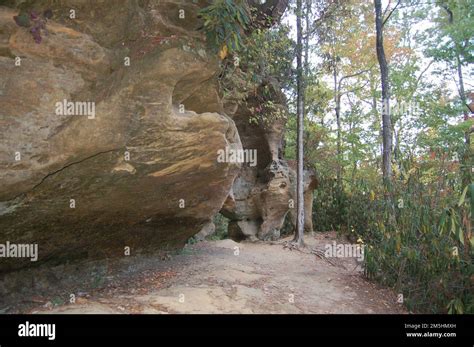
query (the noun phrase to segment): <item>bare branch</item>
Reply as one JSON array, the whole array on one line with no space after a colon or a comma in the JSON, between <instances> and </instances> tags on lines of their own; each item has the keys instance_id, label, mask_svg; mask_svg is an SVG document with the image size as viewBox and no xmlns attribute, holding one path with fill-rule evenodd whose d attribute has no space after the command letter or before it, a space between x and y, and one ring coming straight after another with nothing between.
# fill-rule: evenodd
<instances>
[{"instance_id":1,"label":"bare branch","mask_svg":"<svg viewBox=\"0 0 474 347\"><path fill-rule=\"evenodd\" d=\"M390 12L387 17L385 17L384 21L383 19L382 27L383 27L395 11L401 3L401 0L398 0L396 5L395 6ZM387 8L386 11L388 8L387 6Z\"/></svg>"},{"instance_id":2,"label":"bare branch","mask_svg":"<svg viewBox=\"0 0 474 347\"><path fill-rule=\"evenodd\" d=\"M374 65L373 65L367 69L361 70L353 74L348 75L341 77L338 84L337 89L339 92L341 90L342 82L346 79L353 78L370 71Z\"/></svg>"},{"instance_id":3,"label":"bare branch","mask_svg":"<svg viewBox=\"0 0 474 347\"><path fill-rule=\"evenodd\" d=\"M416 81L415 84L414 90L411 96L412 98L417 88L420 81L423 76L428 70L434 62L432 59L425 69L421 72Z\"/></svg>"}]
</instances>

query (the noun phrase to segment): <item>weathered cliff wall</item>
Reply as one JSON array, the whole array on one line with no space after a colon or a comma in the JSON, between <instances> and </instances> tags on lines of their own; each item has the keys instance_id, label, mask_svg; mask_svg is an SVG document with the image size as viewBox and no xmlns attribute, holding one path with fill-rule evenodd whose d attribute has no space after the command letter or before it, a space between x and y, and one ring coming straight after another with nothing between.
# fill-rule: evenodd
<instances>
[{"instance_id":1,"label":"weathered cliff wall","mask_svg":"<svg viewBox=\"0 0 474 347\"><path fill-rule=\"evenodd\" d=\"M288 215L293 226L296 224L296 167L283 158L282 144L286 122L286 102L285 97L275 81L269 80L265 85L261 85L257 90L257 95L263 95L263 88L267 89L271 96L274 107L281 110L271 112L281 116L267 118L269 114L259 117L254 114L254 109L262 109L261 98L252 95L243 103L237 107L233 104L227 106L234 111L228 111L234 120L240 135L243 148L247 150L256 149L258 159L255 166L245 163L240 171L224 204L221 213L230 219L228 230L229 236L235 240L270 240L274 240L280 237L280 232ZM313 232L312 217L313 190L317 187L317 180L314 172L306 169L304 180L305 204L305 232Z\"/></svg>"},{"instance_id":2,"label":"weathered cliff wall","mask_svg":"<svg viewBox=\"0 0 474 347\"><path fill-rule=\"evenodd\" d=\"M35 42L29 28L18 26L13 19L19 12L12 1L9 7L0 7L0 243L38 244L38 262L31 262L29 258L0 257L0 274L45 263L54 265L81 260L106 259L143 252L181 247L189 237L199 232L219 211L231 219L229 233L235 239L275 239L287 214L293 215L295 172L281 156L281 143L285 122L278 120L268 125L249 123L255 99L230 110L219 95L216 80L220 68L218 58L208 49L198 28L203 25L197 17L199 9L207 5L208 1L187 1L117 0L112 7L110 1L70 0L66 1L41 0L21 2L21 10L28 14L51 9L53 16L47 22L40 43ZM218 152L227 148L236 150L255 149L258 154L257 166L218 160ZM309 172L306 178L307 230L311 230L311 199L316 180ZM275 88L275 96L284 108L284 98Z\"/></svg>"},{"instance_id":3,"label":"weathered cliff wall","mask_svg":"<svg viewBox=\"0 0 474 347\"><path fill-rule=\"evenodd\" d=\"M242 148L234 122L224 114L213 79L218 69L218 58L208 52L199 32L198 10L206 2L174 1L115 1L112 7L109 1L33 1L26 11L52 9L54 16L46 25L48 32L39 44L35 43L28 29L16 25L13 18L19 11L4 7L0 8L0 243L39 244L39 263L46 261L56 263L82 258L97 258L123 256L125 247L129 247L132 254L149 249L179 247L215 214L220 211L241 164L216 162L217 150L229 146ZM93 102L95 114L67 115L57 111L57 102ZM1 272L32 265L30 259L1 258L0 265ZM70 20L70 9L74 9L76 18Z\"/></svg>"}]
</instances>

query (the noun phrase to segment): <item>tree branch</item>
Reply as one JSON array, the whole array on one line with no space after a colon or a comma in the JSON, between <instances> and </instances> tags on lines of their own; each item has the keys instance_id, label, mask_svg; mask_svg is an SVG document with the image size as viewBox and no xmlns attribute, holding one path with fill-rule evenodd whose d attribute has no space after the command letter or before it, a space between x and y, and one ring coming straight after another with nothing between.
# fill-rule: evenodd
<instances>
[{"instance_id":1,"label":"tree branch","mask_svg":"<svg viewBox=\"0 0 474 347\"><path fill-rule=\"evenodd\" d=\"M422 77L424 75L434 62L432 59L425 69L421 72L416 81L415 84L414 90L411 95L411 98L413 98L415 92Z\"/></svg>"},{"instance_id":2,"label":"tree branch","mask_svg":"<svg viewBox=\"0 0 474 347\"><path fill-rule=\"evenodd\" d=\"M356 73L348 75L341 77L341 78L338 83L338 90L342 89L341 88L342 82L346 79L356 77L360 75L370 71L373 66L373 65L367 69L361 70Z\"/></svg>"},{"instance_id":3,"label":"tree branch","mask_svg":"<svg viewBox=\"0 0 474 347\"><path fill-rule=\"evenodd\" d=\"M396 5L395 6L390 12L387 17L386 16L382 23L382 27L384 27L386 23L398 7L401 3L401 0L398 0ZM386 11L387 11L390 4L389 2L389 5L387 7Z\"/></svg>"}]
</instances>

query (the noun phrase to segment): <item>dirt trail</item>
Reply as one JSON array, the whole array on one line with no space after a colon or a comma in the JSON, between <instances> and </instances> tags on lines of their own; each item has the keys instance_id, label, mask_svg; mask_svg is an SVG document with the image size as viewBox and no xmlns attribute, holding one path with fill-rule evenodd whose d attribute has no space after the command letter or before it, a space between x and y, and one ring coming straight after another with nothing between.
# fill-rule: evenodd
<instances>
[{"instance_id":1,"label":"dirt trail","mask_svg":"<svg viewBox=\"0 0 474 347\"><path fill-rule=\"evenodd\" d=\"M33 308L28 312L35 313L237 313L405 313L404 308L396 303L396 294L390 290L381 288L363 279L354 259L339 260L339 266L335 266L313 255L283 248L281 244L255 243L236 243L230 240L217 241L207 241L186 247L182 252L165 260L151 261L142 260L140 264L129 265L126 271L113 277L104 288L87 293L78 293L76 303L54 306L49 303ZM306 242L311 246L323 249L325 244L332 242L334 235L316 234L315 238L307 236Z\"/></svg>"}]
</instances>

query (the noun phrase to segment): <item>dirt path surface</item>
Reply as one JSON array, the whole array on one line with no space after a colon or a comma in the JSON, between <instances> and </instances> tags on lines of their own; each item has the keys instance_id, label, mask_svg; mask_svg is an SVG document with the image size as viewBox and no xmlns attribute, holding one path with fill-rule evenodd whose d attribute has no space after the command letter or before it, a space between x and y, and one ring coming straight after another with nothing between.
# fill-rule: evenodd
<instances>
[{"instance_id":1,"label":"dirt path surface","mask_svg":"<svg viewBox=\"0 0 474 347\"><path fill-rule=\"evenodd\" d=\"M120 273L107 277L109 282L101 288L90 292L76 293L76 303L52 305L50 301L27 311L34 313L230 313L405 313L404 307L396 303L396 294L388 289L383 289L367 281L361 276L360 269L354 259L338 259L338 267L314 255L286 249L280 244L256 243L239 243L229 240L201 242L187 247L178 254L164 259L136 261ZM334 235L317 234L313 237L307 237L307 244L324 249L325 244L332 242Z\"/></svg>"}]
</instances>

